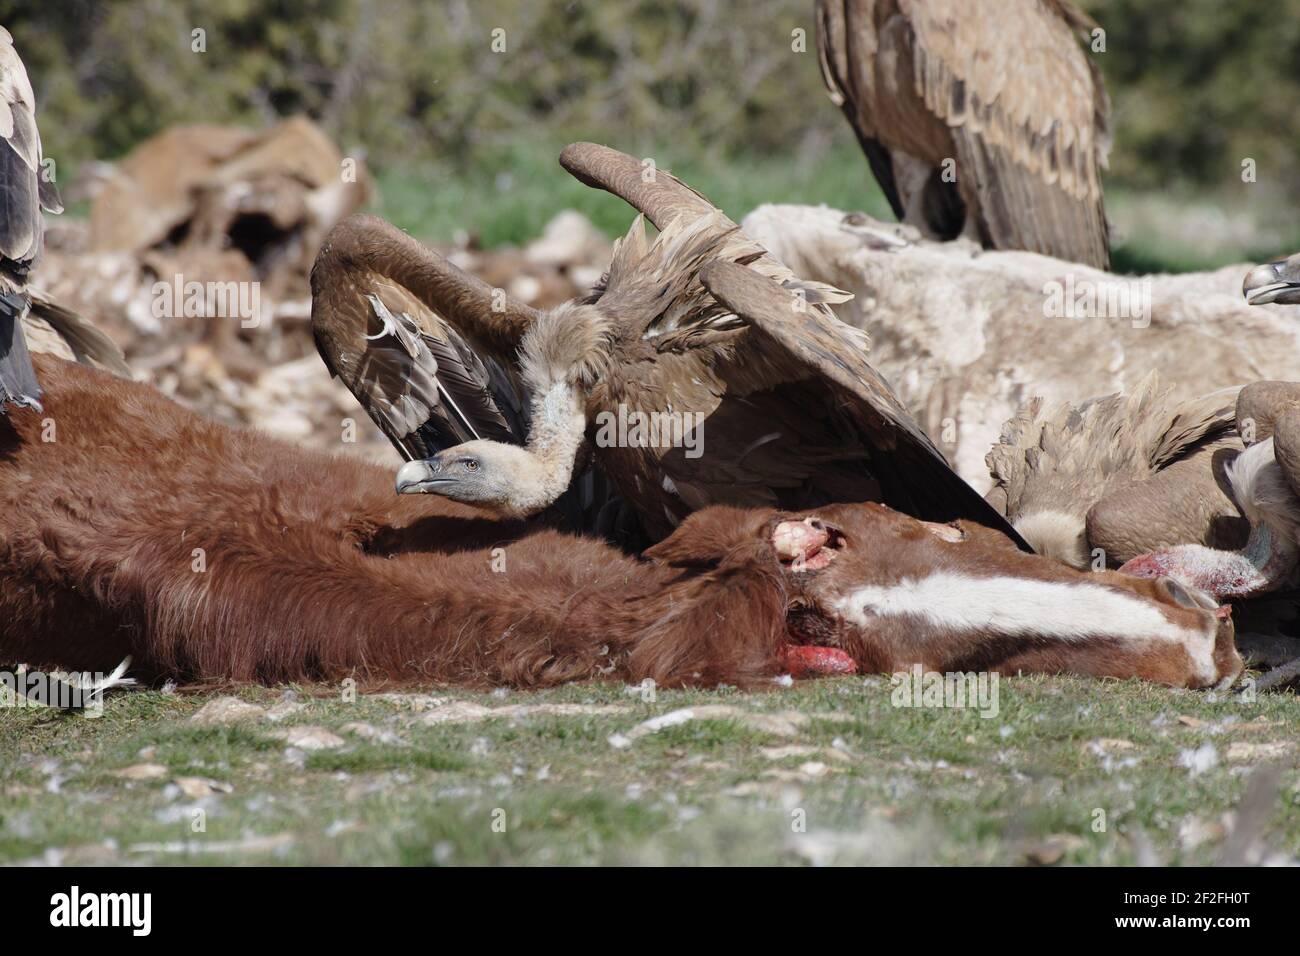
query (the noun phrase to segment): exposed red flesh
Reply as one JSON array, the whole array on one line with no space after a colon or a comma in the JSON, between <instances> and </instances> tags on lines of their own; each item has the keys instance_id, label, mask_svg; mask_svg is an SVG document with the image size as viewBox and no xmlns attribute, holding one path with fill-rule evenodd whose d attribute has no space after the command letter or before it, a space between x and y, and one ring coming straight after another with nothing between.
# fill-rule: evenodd
<instances>
[{"instance_id":1,"label":"exposed red flesh","mask_svg":"<svg viewBox=\"0 0 1300 956\"><path fill-rule=\"evenodd\" d=\"M782 660L784 668L792 677L799 678L853 674L857 673L857 665L853 658L841 649L814 645L787 645L782 652Z\"/></svg>"}]
</instances>

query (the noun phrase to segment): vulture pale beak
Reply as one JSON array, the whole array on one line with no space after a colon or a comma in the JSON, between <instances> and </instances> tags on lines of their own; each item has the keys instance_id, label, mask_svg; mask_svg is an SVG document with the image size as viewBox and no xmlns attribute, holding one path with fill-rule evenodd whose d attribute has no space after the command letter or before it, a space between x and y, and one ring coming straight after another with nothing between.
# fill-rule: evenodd
<instances>
[{"instance_id":1,"label":"vulture pale beak","mask_svg":"<svg viewBox=\"0 0 1300 956\"><path fill-rule=\"evenodd\" d=\"M1290 257L1256 267L1246 277L1243 283L1243 293L1250 305L1269 303L1288 304L1300 304L1300 253Z\"/></svg>"},{"instance_id":2,"label":"vulture pale beak","mask_svg":"<svg viewBox=\"0 0 1300 956\"><path fill-rule=\"evenodd\" d=\"M396 476L396 490L398 494L437 493L437 487L441 484L450 484L456 480L451 476L442 474L441 463L435 459L409 461L402 465Z\"/></svg>"}]
</instances>

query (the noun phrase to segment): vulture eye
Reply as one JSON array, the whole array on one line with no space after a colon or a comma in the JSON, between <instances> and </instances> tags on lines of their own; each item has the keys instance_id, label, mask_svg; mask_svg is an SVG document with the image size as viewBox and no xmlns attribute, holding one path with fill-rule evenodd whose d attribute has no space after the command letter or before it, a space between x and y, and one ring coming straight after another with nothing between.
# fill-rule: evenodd
<instances>
[{"instance_id":1,"label":"vulture eye","mask_svg":"<svg viewBox=\"0 0 1300 956\"><path fill-rule=\"evenodd\" d=\"M466 469L472 471L477 470L479 466L478 461L473 459L465 459L463 463Z\"/></svg>"}]
</instances>

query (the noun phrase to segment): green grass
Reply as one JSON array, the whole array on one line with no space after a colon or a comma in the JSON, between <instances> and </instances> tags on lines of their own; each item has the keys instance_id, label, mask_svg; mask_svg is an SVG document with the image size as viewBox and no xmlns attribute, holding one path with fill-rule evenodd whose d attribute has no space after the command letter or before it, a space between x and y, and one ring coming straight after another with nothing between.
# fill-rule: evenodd
<instances>
[{"instance_id":1,"label":"green grass","mask_svg":"<svg viewBox=\"0 0 1300 956\"><path fill-rule=\"evenodd\" d=\"M1266 694L1251 704L1233 696L1174 691L1141 683L1029 677L1001 682L998 714L893 707L886 678L845 678L764 693L662 692L650 703L616 685L580 685L539 693L474 694L438 689L441 705L464 700L491 707L561 703L616 706L618 713L537 714L440 724L399 700L364 694L355 702L304 696L302 709L282 720L213 727L196 726L188 718L214 695L143 692L111 698L102 718L63 717L28 708L0 710L0 864L49 857L73 863L534 864L655 863L1021 863L1050 837L1063 842L1065 864L1134 863L1147 842L1161 863L1208 863L1220 858L1228 839L1215 829L1240 801L1253 771L1270 758L1241 744L1282 743L1281 776L1262 827L1270 853L1300 857L1300 699ZM650 717L702 703L736 706L742 715L687 722L617 748L608 741ZM292 725L322 726L345 740L341 747L302 753L275 736ZM811 716L788 737L755 728L743 715L793 711ZM1182 756L1209 742L1218 763L1193 775ZM222 785L208 796L187 797L173 781L196 776ZM119 771L146 762L165 768L155 779L124 779ZM280 692L248 687L239 696L270 707ZM347 726L359 721L375 729L368 739ZM1200 843L1189 836L1197 827L1212 834ZM196 811L202 811L205 830L193 831ZM1093 830L1100 810L1106 829Z\"/></svg>"},{"instance_id":2,"label":"green grass","mask_svg":"<svg viewBox=\"0 0 1300 956\"><path fill-rule=\"evenodd\" d=\"M620 199L582 184L560 168L557 158L564 144L558 141L520 148L469 168L387 171L378 178L381 192L380 214L426 241L449 243L461 229L475 235L485 247L522 244L536 237L555 214L567 208L582 212L610 237L624 233L635 213ZM883 218L892 218L888 207L859 150L832 150L814 163L781 158L704 159L670 151L653 153L656 164L678 176L738 220L762 202L825 203L847 210L864 210Z\"/></svg>"},{"instance_id":3,"label":"green grass","mask_svg":"<svg viewBox=\"0 0 1300 956\"><path fill-rule=\"evenodd\" d=\"M537 236L552 217L564 209L578 209L610 238L624 233L634 214L620 199L583 185L563 171L557 160L563 141L542 141L490 155L471 166L384 171L379 177L381 199L376 212L430 243L451 243L461 234L472 236L486 248L524 244ZM1236 263L1265 260L1300 248L1300 234L1286 224L1285 212L1261 193L1227 196L1196 195L1179 186L1161 194L1140 194L1112 185L1107 190L1107 212L1122 236L1113 250L1114 271L1133 274L1206 270ZM895 219L861 152L854 146L839 146L810 159L789 156L709 157L668 149L652 153L657 164L683 179L737 220L762 203L826 204L846 211L861 210L888 222Z\"/></svg>"}]
</instances>

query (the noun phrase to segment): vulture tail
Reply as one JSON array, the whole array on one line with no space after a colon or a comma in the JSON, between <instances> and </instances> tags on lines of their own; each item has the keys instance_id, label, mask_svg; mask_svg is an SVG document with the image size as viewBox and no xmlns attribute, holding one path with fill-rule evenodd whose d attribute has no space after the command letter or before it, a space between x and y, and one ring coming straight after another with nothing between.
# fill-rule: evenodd
<instances>
[{"instance_id":1,"label":"vulture tail","mask_svg":"<svg viewBox=\"0 0 1300 956\"><path fill-rule=\"evenodd\" d=\"M29 306L27 296L16 292L0 292L0 413L8 405L31 408L39 412L44 411L40 402L41 393L28 351L22 328L22 320Z\"/></svg>"},{"instance_id":2,"label":"vulture tail","mask_svg":"<svg viewBox=\"0 0 1300 956\"><path fill-rule=\"evenodd\" d=\"M121 349L105 334L83 317L45 298L42 294L33 291L30 296L32 315L45 321L67 344L79 363L99 366L128 378L132 376Z\"/></svg>"}]
</instances>

